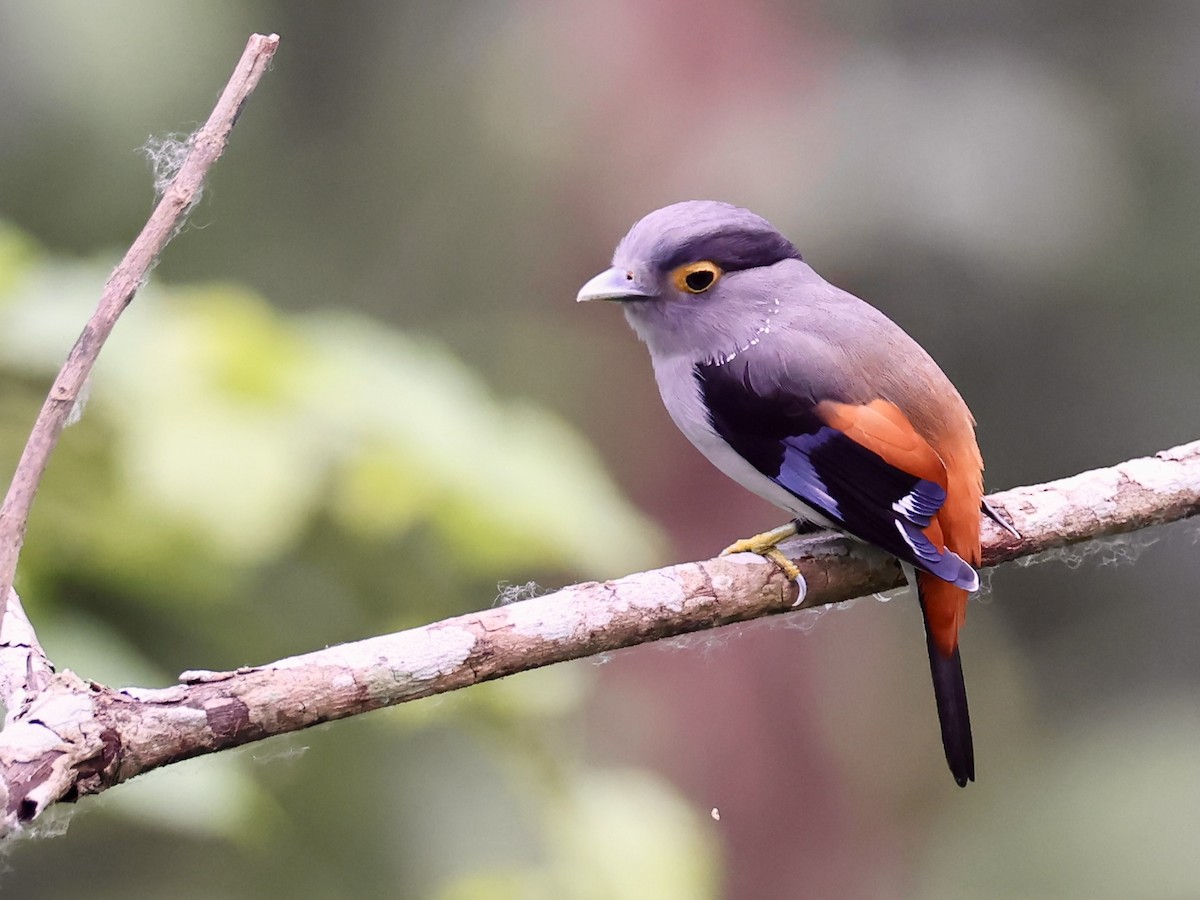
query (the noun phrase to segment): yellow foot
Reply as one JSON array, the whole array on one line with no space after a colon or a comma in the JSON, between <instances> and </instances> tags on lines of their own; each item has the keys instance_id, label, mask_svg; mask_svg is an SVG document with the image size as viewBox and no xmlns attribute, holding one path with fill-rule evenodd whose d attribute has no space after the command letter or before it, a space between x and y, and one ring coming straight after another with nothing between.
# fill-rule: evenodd
<instances>
[{"instance_id":1,"label":"yellow foot","mask_svg":"<svg viewBox=\"0 0 1200 900\"><path fill-rule=\"evenodd\" d=\"M735 553L750 552L765 556L767 551L774 550L778 544L797 534L797 529L795 523L791 522L755 536L737 541L723 550L720 555L730 555Z\"/></svg>"},{"instance_id":2,"label":"yellow foot","mask_svg":"<svg viewBox=\"0 0 1200 900\"><path fill-rule=\"evenodd\" d=\"M746 552L754 553L775 563L779 568L799 588L799 595L792 605L798 605L804 601L807 589L806 582L796 565L779 550L777 545L798 533L795 523L788 523L769 531L735 542L721 552L722 556Z\"/></svg>"}]
</instances>

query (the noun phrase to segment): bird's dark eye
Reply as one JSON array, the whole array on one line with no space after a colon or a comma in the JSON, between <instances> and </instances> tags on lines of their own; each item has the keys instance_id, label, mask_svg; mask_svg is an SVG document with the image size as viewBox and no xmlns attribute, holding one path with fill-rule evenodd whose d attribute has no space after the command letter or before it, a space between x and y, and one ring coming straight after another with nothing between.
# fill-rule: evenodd
<instances>
[{"instance_id":1,"label":"bird's dark eye","mask_svg":"<svg viewBox=\"0 0 1200 900\"><path fill-rule=\"evenodd\" d=\"M694 294L703 293L713 286L722 274L721 268L711 261L700 261L678 267L672 274L672 280L676 288L681 291Z\"/></svg>"}]
</instances>

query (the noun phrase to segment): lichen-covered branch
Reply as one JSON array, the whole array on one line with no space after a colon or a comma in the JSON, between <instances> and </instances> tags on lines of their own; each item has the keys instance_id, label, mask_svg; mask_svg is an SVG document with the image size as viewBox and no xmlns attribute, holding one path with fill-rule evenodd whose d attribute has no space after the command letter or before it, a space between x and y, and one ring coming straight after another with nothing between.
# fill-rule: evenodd
<instances>
[{"instance_id":1,"label":"lichen-covered branch","mask_svg":"<svg viewBox=\"0 0 1200 900\"><path fill-rule=\"evenodd\" d=\"M392 634L230 672L187 672L176 687L114 690L66 672L59 674L0 731L0 832L12 832L53 803L101 791L145 771L183 759L561 661L589 656L667 637L794 610L795 589L773 565L751 555L738 555L634 574L613 581L575 585L550 594ZM985 521L986 566L1102 536L1125 532L1200 514L1200 445L1199 441L1146 457L1054 482L994 494L990 499L1019 529L1019 538ZM902 579L896 562L884 553L823 533L785 545L809 583L804 607L827 604L895 587Z\"/></svg>"},{"instance_id":2,"label":"lichen-covered branch","mask_svg":"<svg viewBox=\"0 0 1200 900\"><path fill-rule=\"evenodd\" d=\"M253 35L206 124L192 136L179 170L166 186L148 221L110 277L96 309L80 335L55 380L34 425L0 510L0 620L8 600L32 504L54 447L81 395L81 391L116 321L144 283L163 249L183 224L185 217L200 197L207 172L223 153L230 133L245 102L267 68L279 42L278 36ZM6 700L15 686L6 684L0 687Z\"/></svg>"}]
</instances>

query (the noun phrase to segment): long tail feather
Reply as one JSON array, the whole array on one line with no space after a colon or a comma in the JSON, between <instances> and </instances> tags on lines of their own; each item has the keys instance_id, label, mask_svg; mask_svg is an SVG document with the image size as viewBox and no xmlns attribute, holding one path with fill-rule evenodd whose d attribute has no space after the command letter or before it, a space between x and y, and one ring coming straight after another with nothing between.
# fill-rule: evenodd
<instances>
[{"instance_id":1,"label":"long tail feather","mask_svg":"<svg viewBox=\"0 0 1200 900\"><path fill-rule=\"evenodd\" d=\"M922 596L922 607L933 686L945 756L950 769L958 785L963 786L975 779L973 745L965 684L959 649L956 645L950 655L943 653L933 635L924 596ZM924 594L920 582L925 579L918 575L918 592Z\"/></svg>"}]
</instances>

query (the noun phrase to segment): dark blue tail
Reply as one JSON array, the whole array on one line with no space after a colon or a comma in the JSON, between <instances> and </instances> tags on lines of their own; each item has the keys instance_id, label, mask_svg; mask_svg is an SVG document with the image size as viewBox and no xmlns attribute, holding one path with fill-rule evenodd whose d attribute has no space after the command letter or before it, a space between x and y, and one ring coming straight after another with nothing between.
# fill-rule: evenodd
<instances>
[{"instance_id":1,"label":"dark blue tail","mask_svg":"<svg viewBox=\"0 0 1200 900\"><path fill-rule=\"evenodd\" d=\"M955 779L960 787L975 779L973 744L965 685L959 649L956 647L950 656L943 655L936 645L931 635L928 620L922 603L928 651L935 698L946 760Z\"/></svg>"}]
</instances>

